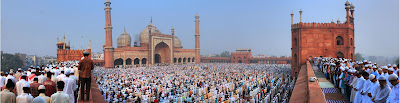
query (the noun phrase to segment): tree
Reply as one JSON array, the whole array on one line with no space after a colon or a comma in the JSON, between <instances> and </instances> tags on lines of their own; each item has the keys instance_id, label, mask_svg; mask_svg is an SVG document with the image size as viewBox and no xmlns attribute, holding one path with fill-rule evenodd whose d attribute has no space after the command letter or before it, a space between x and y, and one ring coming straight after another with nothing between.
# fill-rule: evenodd
<instances>
[{"instance_id":1,"label":"tree","mask_svg":"<svg viewBox=\"0 0 400 103\"><path fill-rule=\"evenodd\" d=\"M355 54L355 59L356 61L360 61L364 60L364 57L363 59L362 54L358 53Z\"/></svg>"},{"instance_id":2,"label":"tree","mask_svg":"<svg viewBox=\"0 0 400 103\"><path fill-rule=\"evenodd\" d=\"M229 51L225 51L221 53L220 56L221 57L231 57L231 55Z\"/></svg>"},{"instance_id":3,"label":"tree","mask_svg":"<svg viewBox=\"0 0 400 103\"><path fill-rule=\"evenodd\" d=\"M7 72L12 68L14 69L19 68L23 65L23 61L21 60L19 56L5 53L3 55L2 53L1 63L1 67L2 71Z\"/></svg>"}]
</instances>

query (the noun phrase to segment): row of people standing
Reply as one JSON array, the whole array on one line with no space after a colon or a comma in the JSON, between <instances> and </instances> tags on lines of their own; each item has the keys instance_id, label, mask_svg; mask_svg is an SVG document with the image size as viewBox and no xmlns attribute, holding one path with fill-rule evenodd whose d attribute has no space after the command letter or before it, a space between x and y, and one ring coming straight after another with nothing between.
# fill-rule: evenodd
<instances>
[{"instance_id":1,"label":"row of people standing","mask_svg":"<svg viewBox=\"0 0 400 103\"><path fill-rule=\"evenodd\" d=\"M397 65L393 65L389 64L385 66L378 67L376 63L372 64L371 62L366 60L362 61L354 61L350 59L339 58L321 57L314 58L314 62L325 75L327 79L334 83L335 86L339 88L342 94L352 103L374 103L372 102L381 103L399 103L399 91L398 87L399 79L398 77L399 73Z\"/></svg>"}]
</instances>

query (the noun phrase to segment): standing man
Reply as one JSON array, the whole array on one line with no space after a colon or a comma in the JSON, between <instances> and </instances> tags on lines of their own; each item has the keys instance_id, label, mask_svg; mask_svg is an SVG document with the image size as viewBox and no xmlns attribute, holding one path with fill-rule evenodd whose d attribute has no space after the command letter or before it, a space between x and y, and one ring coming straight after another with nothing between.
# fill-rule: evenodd
<instances>
[{"instance_id":1,"label":"standing man","mask_svg":"<svg viewBox=\"0 0 400 103\"><path fill-rule=\"evenodd\" d=\"M70 100L72 100L69 102L74 103L75 101L75 97L74 93L76 88L76 80L70 77L70 70L66 70L65 73L66 77L62 80L65 84L65 86L63 90L63 92L69 95L70 96Z\"/></svg>"},{"instance_id":2,"label":"standing man","mask_svg":"<svg viewBox=\"0 0 400 103\"><path fill-rule=\"evenodd\" d=\"M15 103L16 101L16 97L14 93L12 91L14 90L15 86L15 84L10 80L9 79L10 83L9 81L5 86L5 87L0 93L0 102L3 103Z\"/></svg>"},{"instance_id":3,"label":"standing man","mask_svg":"<svg viewBox=\"0 0 400 103\"><path fill-rule=\"evenodd\" d=\"M388 76L388 79L392 86L391 90L392 90L389 95L387 99L386 103L399 103L399 83L398 76L396 74L392 74Z\"/></svg>"},{"instance_id":4,"label":"standing man","mask_svg":"<svg viewBox=\"0 0 400 103\"><path fill-rule=\"evenodd\" d=\"M78 70L80 70L81 71L79 75L79 79L81 82L81 99L83 102L84 98L84 93L86 92L87 101L88 99L89 101L90 93L91 76L91 72L94 68L94 66L93 62L90 57L87 56L89 56L89 52L88 51L84 51L83 56L84 54L84 59L79 62L79 65ZM85 87L86 85L86 89L84 89Z\"/></svg>"},{"instance_id":5,"label":"standing man","mask_svg":"<svg viewBox=\"0 0 400 103\"><path fill-rule=\"evenodd\" d=\"M33 101L34 97L29 94L30 90L30 85L28 84L24 84L23 87L23 92L22 94L17 96L16 99L16 103L33 103Z\"/></svg>"},{"instance_id":6,"label":"standing man","mask_svg":"<svg viewBox=\"0 0 400 103\"><path fill-rule=\"evenodd\" d=\"M52 103L71 103L70 100L71 102L69 95L63 92L63 91L65 84L63 81L58 81L57 83L57 87L58 91L56 93L52 94L50 98L51 102Z\"/></svg>"}]
</instances>

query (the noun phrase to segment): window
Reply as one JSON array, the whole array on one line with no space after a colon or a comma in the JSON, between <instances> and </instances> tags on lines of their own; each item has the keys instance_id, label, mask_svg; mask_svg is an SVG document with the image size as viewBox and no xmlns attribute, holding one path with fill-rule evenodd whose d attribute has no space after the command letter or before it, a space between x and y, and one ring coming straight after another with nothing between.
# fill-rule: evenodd
<instances>
[{"instance_id":1,"label":"window","mask_svg":"<svg viewBox=\"0 0 400 103\"><path fill-rule=\"evenodd\" d=\"M337 37L336 38L337 45L344 45L343 38L344 37L339 36Z\"/></svg>"},{"instance_id":2,"label":"window","mask_svg":"<svg viewBox=\"0 0 400 103\"><path fill-rule=\"evenodd\" d=\"M353 41L352 37L350 41L351 45L352 47L353 45Z\"/></svg>"},{"instance_id":3,"label":"window","mask_svg":"<svg viewBox=\"0 0 400 103\"><path fill-rule=\"evenodd\" d=\"M294 46L297 46L297 38L294 38Z\"/></svg>"}]
</instances>

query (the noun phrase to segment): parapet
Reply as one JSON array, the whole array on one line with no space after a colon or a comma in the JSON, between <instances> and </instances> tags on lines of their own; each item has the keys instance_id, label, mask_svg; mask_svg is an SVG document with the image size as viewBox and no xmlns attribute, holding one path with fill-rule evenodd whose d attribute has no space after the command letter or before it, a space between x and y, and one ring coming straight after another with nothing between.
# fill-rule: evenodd
<instances>
[{"instance_id":1,"label":"parapet","mask_svg":"<svg viewBox=\"0 0 400 103\"><path fill-rule=\"evenodd\" d=\"M349 26L347 24L343 23L318 23L312 22L314 23L301 23L293 24L291 25L291 29L304 28L348 28Z\"/></svg>"}]
</instances>

